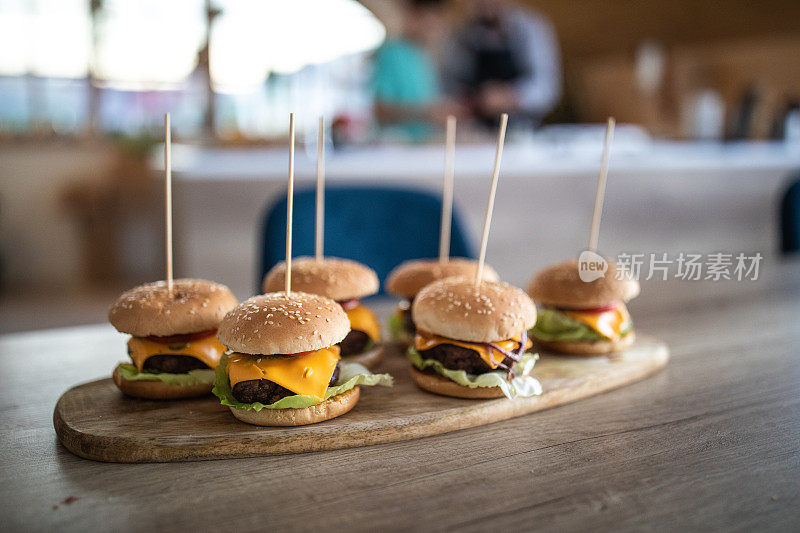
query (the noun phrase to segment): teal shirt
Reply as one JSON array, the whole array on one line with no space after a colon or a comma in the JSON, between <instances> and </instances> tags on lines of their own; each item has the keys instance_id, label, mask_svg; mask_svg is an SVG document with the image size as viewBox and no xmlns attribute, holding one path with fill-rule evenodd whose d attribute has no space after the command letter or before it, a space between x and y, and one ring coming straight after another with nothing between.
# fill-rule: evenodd
<instances>
[{"instance_id":1,"label":"teal shirt","mask_svg":"<svg viewBox=\"0 0 800 533\"><path fill-rule=\"evenodd\" d=\"M422 106L434 103L440 96L441 92L437 72L427 52L418 45L403 39L392 39L387 41L377 50L374 61L373 84L374 97L377 102L400 106ZM415 140L423 139L431 135L431 125L421 121L410 121L392 127L402 134Z\"/></svg>"}]
</instances>

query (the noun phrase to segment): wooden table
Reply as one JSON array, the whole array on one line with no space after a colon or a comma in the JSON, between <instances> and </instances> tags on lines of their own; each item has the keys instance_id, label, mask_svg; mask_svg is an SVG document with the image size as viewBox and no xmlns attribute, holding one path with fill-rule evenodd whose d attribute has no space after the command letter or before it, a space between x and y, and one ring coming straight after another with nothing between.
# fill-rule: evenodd
<instances>
[{"instance_id":1,"label":"wooden table","mask_svg":"<svg viewBox=\"0 0 800 533\"><path fill-rule=\"evenodd\" d=\"M0 526L4 529L136 530L169 529L276 529L339 530L432 529L485 530L542 528L551 530L620 529L798 529L800 522L800 262L764 261L760 281L734 282L649 281L631 308L639 329L667 340L674 356L666 370L645 381L577 403L496 424L419 440L330 452L210 462L163 464L103 464L77 458L58 445L50 418L57 397L72 384L106 376L124 351L124 337L104 325L0 337L0 408L3 415L0 436Z\"/></svg>"}]
</instances>

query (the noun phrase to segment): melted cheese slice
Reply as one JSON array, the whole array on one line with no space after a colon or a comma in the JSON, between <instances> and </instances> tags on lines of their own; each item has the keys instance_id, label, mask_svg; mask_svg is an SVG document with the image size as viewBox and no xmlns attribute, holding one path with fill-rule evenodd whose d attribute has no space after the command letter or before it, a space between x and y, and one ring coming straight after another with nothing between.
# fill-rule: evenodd
<instances>
[{"instance_id":1,"label":"melted cheese slice","mask_svg":"<svg viewBox=\"0 0 800 533\"><path fill-rule=\"evenodd\" d=\"M323 398L336 366L340 358L338 345L300 355L283 357L272 357L233 353L228 357L226 370L229 377L231 387L242 381L265 379L273 382L297 394L313 396Z\"/></svg>"},{"instance_id":2,"label":"melted cheese slice","mask_svg":"<svg viewBox=\"0 0 800 533\"><path fill-rule=\"evenodd\" d=\"M417 351L428 350L440 344L449 344L465 348L476 351L483 360L493 369L498 367L501 362L505 359L505 355L492 349L485 345L460 341L427 333L418 333L415 338L415 347ZM504 350L514 352L520 347L520 337L517 335L508 340L497 341L493 343ZM526 350L532 346L532 342L528 338L526 341Z\"/></svg>"},{"instance_id":3,"label":"melted cheese slice","mask_svg":"<svg viewBox=\"0 0 800 533\"><path fill-rule=\"evenodd\" d=\"M142 372L145 361L155 355L180 355L194 357L207 365L212 369L216 368L226 348L216 339L214 334L209 336L193 340L187 343L164 344L147 340L143 338L133 337L128 341L129 354L138 371Z\"/></svg>"},{"instance_id":4,"label":"melted cheese slice","mask_svg":"<svg viewBox=\"0 0 800 533\"><path fill-rule=\"evenodd\" d=\"M574 311L561 309L558 310L568 317L581 323L587 326L613 341L618 341L621 337L622 326L630 321L630 317L626 308L623 304L619 304L616 308L607 311L597 312Z\"/></svg>"},{"instance_id":5,"label":"melted cheese slice","mask_svg":"<svg viewBox=\"0 0 800 533\"><path fill-rule=\"evenodd\" d=\"M380 327L377 319L373 312L363 305L359 305L345 312L350 320L351 330L355 330L362 331L368 335L373 341L378 342L380 339Z\"/></svg>"}]
</instances>

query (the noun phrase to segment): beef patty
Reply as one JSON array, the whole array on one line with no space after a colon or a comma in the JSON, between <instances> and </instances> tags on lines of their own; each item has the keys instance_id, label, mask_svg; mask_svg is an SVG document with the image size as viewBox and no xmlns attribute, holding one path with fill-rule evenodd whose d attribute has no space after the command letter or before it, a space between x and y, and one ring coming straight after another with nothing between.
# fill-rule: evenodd
<instances>
[{"instance_id":1,"label":"beef patty","mask_svg":"<svg viewBox=\"0 0 800 533\"><path fill-rule=\"evenodd\" d=\"M408 307L404 306L400 308L400 313L403 318L403 327L410 333L415 334L417 331L417 326L414 322L414 317L411 316L411 306L415 303L413 298L408 301Z\"/></svg>"},{"instance_id":2,"label":"beef patty","mask_svg":"<svg viewBox=\"0 0 800 533\"><path fill-rule=\"evenodd\" d=\"M184 355L162 354L152 356L146 360L143 365L143 371L167 373L186 373L192 370L201 369L209 369L210 367L201 361L193 357Z\"/></svg>"},{"instance_id":3,"label":"beef patty","mask_svg":"<svg viewBox=\"0 0 800 533\"><path fill-rule=\"evenodd\" d=\"M428 350L421 351L420 354L424 359L434 359L440 361L444 367L453 370L463 370L471 374L482 374L493 370L480 356L476 351L470 349L449 344L440 344ZM503 361L506 366L511 367L515 362L506 356Z\"/></svg>"},{"instance_id":4,"label":"beef patty","mask_svg":"<svg viewBox=\"0 0 800 533\"><path fill-rule=\"evenodd\" d=\"M259 402L266 405L274 403L285 397L297 394L271 381L263 379L257 380L249 380L240 382L235 385L232 390L233 395L240 403L250 403ZM328 385L332 385L338 380L339 372L339 367L337 363Z\"/></svg>"},{"instance_id":5,"label":"beef patty","mask_svg":"<svg viewBox=\"0 0 800 533\"><path fill-rule=\"evenodd\" d=\"M351 330L348 334L339 344L340 350L341 350L340 355L344 357L351 355L359 354L363 352L369 343L370 337L364 332L357 330Z\"/></svg>"},{"instance_id":6,"label":"beef patty","mask_svg":"<svg viewBox=\"0 0 800 533\"><path fill-rule=\"evenodd\" d=\"M401 309L403 325L405 329L412 334L416 334L416 326L413 320L412 313L410 307L407 309Z\"/></svg>"}]
</instances>

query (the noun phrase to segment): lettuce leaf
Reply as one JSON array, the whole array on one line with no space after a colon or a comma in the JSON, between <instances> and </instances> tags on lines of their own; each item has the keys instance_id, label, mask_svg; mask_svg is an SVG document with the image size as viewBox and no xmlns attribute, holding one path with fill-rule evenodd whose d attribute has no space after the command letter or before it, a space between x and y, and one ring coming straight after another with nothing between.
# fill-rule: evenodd
<instances>
[{"instance_id":1,"label":"lettuce leaf","mask_svg":"<svg viewBox=\"0 0 800 533\"><path fill-rule=\"evenodd\" d=\"M364 348L363 349L360 353L365 353L371 350L375 347L377 343L371 338L368 338L367 343L366 343ZM357 355L359 354L355 354L353 355Z\"/></svg>"},{"instance_id":2,"label":"lettuce leaf","mask_svg":"<svg viewBox=\"0 0 800 533\"><path fill-rule=\"evenodd\" d=\"M120 363L118 367L120 375L125 379L131 381L161 381L169 385L186 386L200 384L210 384L214 382L215 376L215 371L211 369L200 369L192 370L186 373L163 373L139 372L136 366L126 363Z\"/></svg>"},{"instance_id":3,"label":"lettuce leaf","mask_svg":"<svg viewBox=\"0 0 800 533\"><path fill-rule=\"evenodd\" d=\"M239 402L233 395L226 369L228 355L224 354L217 368L212 393L219 398L221 404L238 409L259 411L266 409L303 408L318 404L335 396L343 393L359 385L368 386L382 385L383 386L393 386L393 378L388 374L373 374L362 365L341 360L339 364L340 373L336 385L327 388L324 398L308 395L294 395L285 397L271 404L264 404L257 402L247 404Z\"/></svg>"},{"instance_id":4,"label":"lettuce leaf","mask_svg":"<svg viewBox=\"0 0 800 533\"><path fill-rule=\"evenodd\" d=\"M543 308L539 312L535 326L529 332L530 336L546 341L567 341L590 342L608 340L608 338L584 324L568 317L555 309ZM631 330L632 324L630 320L622 329L621 333L623 337Z\"/></svg>"},{"instance_id":5,"label":"lettuce leaf","mask_svg":"<svg viewBox=\"0 0 800 533\"><path fill-rule=\"evenodd\" d=\"M519 361L512 367L515 377L509 382L505 371L494 371L482 374L469 374L463 370L454 370L445 368L442 363L434 359L423 359L420 353L412 345L407 352L407 357L416 368L420 370L431 369L438 374L464 386L472 388L481 387L500 387L507 398L536 396L542 394L542 387L538 380L529 375L538 359L538 354L532 353L524 353Z\"/></svg>"},{"instance_id":6,"label":"lettuce leaf","mask_svg":"<svg viewBox=\"0 0 800 533\"><path fill-rule=\"evenodd\" d=\"M413 339L413 335L407 330L402 316L397 311L396 313L391 314L388 320L388 323L391 339L397 342L409 342Z\"/></svg>"}]
</instances>

